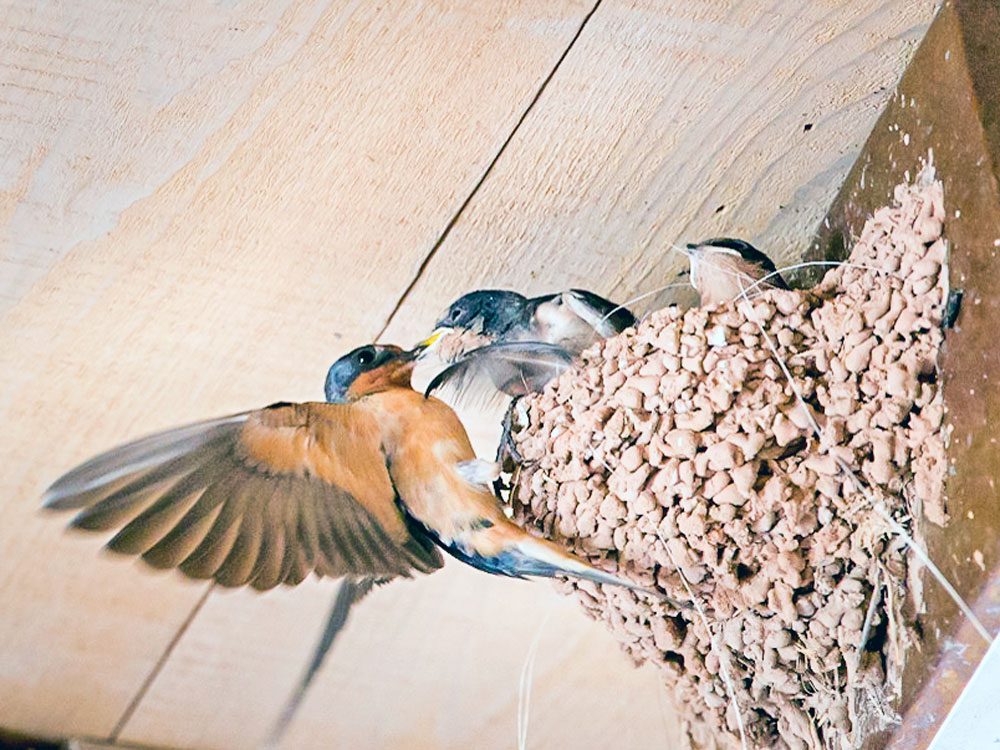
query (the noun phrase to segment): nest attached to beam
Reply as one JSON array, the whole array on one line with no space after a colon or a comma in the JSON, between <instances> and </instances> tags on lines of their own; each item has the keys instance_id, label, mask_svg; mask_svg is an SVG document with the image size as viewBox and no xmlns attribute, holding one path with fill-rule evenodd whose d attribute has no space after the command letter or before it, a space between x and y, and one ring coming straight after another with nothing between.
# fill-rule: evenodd
<instances>
[{"instance_id":1,"label":"nest attached to beam","mask_svg":"<svg viewBox=\"0 0 1000 750\"><path fill-rule=\"evenodd\" d=\"M706 617L635 592L585 583L566 583L591 615L607 623L637 662L651 662L660 668L686 718L690 738L699 746L739 746L739 727L726 675L751 747L846 748L895 721L905 654L922 601L918 567L883 512L917 536L921 519L945 524L943 398L937 362L947 287L942 184L925 175L916 186L898 186L893 206L881 209L868 222L847 263L834 269L811 291L755 290L745 299L710 308L660 310L635 327L586 351L581 364L517 406L515 442L525 462L513 479L514 518L606 568L616 569L681 601L698 600ZM811 413L806 412L771 350L774 345Z\"/></svg>"}]
</instances>

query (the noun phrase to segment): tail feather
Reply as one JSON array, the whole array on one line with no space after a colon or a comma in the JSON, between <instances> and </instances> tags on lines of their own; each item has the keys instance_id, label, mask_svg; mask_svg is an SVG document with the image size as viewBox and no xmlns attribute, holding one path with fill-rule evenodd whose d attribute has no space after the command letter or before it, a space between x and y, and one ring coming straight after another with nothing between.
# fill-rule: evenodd
<instances>
[{"instance_id":1,"label":"tail feather","mask_svg":"<svg viewBox=\"0 0 1000 750\"><path fill-rule=\"evenodd\" d=\"M334 603L328 616L326 624L308 665L273 727L264 746L268 750L278 747L307 693L316 675L323 664L337 636L346 624L351 607L363 598L372 588L374 583L372 579L353 580L345 577L338 589Z\"/></svg>"},{"instance_id":2,"label":"tail feather","mask_svg":"<svg viewBox=\"0 0 1000 750\"><path fill-rule=\"evenodd\" d=\"M543 578L566 577L623 587L648 594L662 600L679 609L687 608L691 604L678 601L656 589L646 587L623 577L599 569L551 541L532 536L505 518L497 518L494 523L483 524L475 530L447 544L435 536L439 544L455 557L485 572L517 578Z\"/></svg>"},{"instance_id":3,"label":"tail feather","mask_svg":"<svg viewBox=\"0 0 1000 750\"><path fill-rule=\"evenodd\" d=\"M522 569L540 571L532 573L527 572L523 575L535 575L550 577L563 575L602 584L614 585L645 593L668 603L676 609L687 609L693 605L689 602L681 602L665 594L660 590L643 586L627 579L601 570L572 555L551 542L529 536L514 545L515 555L521 559Z\"/></svg>"},{"instance_id":4,"label":"tail feather","mask_svg":"<svg viewBox=\"0 0 1000 750\"><path fill-rule=\"evenodd\" d=\"M551 542L527 536L505 551L521 570L521 575L530 576L551 577L563 575L605 584L621 586L637 590L646 590L646 588L619 576L603 571L564 551Z\"/></svg>"},{"instance_id":5,"label":"tail feather","mask_svg":"<svg viewBox=\"0 0 1000 750\"><path fill-rule=\"evenodd\" d=\"M661 592L647 588L628 579L599 569L550 541L532 536L505 518L499 517L449 541L445 541L431 529L424 527L442 548L461 561L488 573L517 578L550 578L563 576L623 587L665 598Z\"/></svg>"}]
</instances>

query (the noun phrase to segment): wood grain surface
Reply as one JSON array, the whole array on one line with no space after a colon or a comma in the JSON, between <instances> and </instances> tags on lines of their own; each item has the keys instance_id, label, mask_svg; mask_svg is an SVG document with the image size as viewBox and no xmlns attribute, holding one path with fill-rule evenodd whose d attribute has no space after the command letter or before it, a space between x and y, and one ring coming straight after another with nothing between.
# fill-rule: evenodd
<instances>
[{"instance_id":1,"label":"wood grain surface","mask_svg":"<svg viewBox=\"0 0 1000 750\"><path fill-rule=\"evenodd\" d=\"M98 450L157 428L276 401L319 397L325 368L339 353L377 336L406 343L424 333L450 298L474 286L505 285L533 292L579 285L623 297L669 281L678 265L667 249L672 242L731 232L752 238L785 260L804 248L934 12L933 0L787 2L434 2L382 4L325 0L0 2L0 413L4 422L0 484L0 725L21 731L106 738L157 746L243 748L261 740L313 647L335 587L326 581L274 593L216 592L191 619L205 588L98 552L102 539L63 532L61 520L37 512L39 494L59 473ZM435 576L386 588L360 607L290 734L286 747L512 747L518 678L530 641L549 610L536 670L530 745L676 747L677 720L664 718L664 692L650 672L632 670L607 633L544 585L495 580L451 565ZM129 708L173 640L177 645L133 713Z\"/></svg>"},{"instance_id":2,"label":"wood grain surface","mask_svg":"<svg viewBox=\"0 0 1000 750\"><path fill-rule=\"evenodd\" d=\"M801 257L933 14L935 1L871 2L859 0L801 3L796 0L736 3L708 1L677 3L604 0L490 176L432 259L386 332L389 338L409 339L439 311L441 301L476 285L510 286L537 292L583 285L621 300L671 282L683 262L671 245L724 234L748 238L783 263Z\"/></svg>"}]
</instances>

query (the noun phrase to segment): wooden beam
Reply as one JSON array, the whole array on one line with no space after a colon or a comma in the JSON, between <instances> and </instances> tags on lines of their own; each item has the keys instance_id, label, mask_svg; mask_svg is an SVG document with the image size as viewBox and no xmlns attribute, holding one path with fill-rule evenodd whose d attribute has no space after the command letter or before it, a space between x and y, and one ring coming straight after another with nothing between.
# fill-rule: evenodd
<instances>
[{"instance_id":1,"label":"wooden beam","mask_svg":"<svg viewBox=\"0 0 1000 750\"><path fill-rule=\"evenodd\" d=\"M36 497L56 474L95 451L152 429L274 400L317 397L324 367L340 352L379 333L404 342L423 332L446 301L473 286L501 283L532 291L578 285L624 296L669 281L675 268L664 248L675 240L722 233L748 234L782 258L794 257L822 214L933 12L934 0L887 0L804 7L793 0L759 0L730 9L710 0L668 8L654 2L504 2L485 15L479 3L396 5L300 0L219 5L103 2L77 8L9 0L9 85L0 91L5 143L11 144L0 205L4 241L0 397L8 471L0 480L0 548L7 563L0 567L0 702L10 726L46 733L107 737L189 615L204 589L97 555L98 540L63 536L59 522L36 515ZM359 611L288 741L293 747L356 747L378 738L411 746L511 746L520 666L552 591L449 568L432 578L387 589ZM259 741L304 663L332 595L332 585L318 583L292 592L211 595L122 733L122 741L153 745L244 746ZM676 726L664 726L655 675L628 667L606 633L561 603L555 606L538 667L531 735L546 746L572 742L674 746Z\"/></svg>"}]
</instances>

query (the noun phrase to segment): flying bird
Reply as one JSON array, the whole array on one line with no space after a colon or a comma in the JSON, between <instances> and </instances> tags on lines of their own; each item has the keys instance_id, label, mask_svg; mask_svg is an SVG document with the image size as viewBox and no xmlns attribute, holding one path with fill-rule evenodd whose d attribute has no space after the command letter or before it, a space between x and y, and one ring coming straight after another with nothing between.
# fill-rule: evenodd
<instances>
[{"instance_id":1,"label":"flying bird","mask_svg":"<svg viewBox=\"0 0 1000 750\"><path fill-rule=\"evenodd\" d=\"M437 570L443 565L442 550L469 565L489 573L520 578L566 576L634 588L638 585L592 566L552 542L532 536L509 520L485 485L466 432L452 409L411 389L410 376L419 349L369 345L354 350L330 366L325 385L326 402L280 403L155 434L107 451L63 475L44 494L46 509L78 511L69 525L92 531L117 530L107 545L112 551L139 556L154 568L176 568L193 579L209 579L226 587L249 586L259 590L299 583L310 574L343 578L331 617L313 661L273 733L272 740L279 739L352 606L376 584Z\"/></svg>"},{"instance_id":2,"label":"flying bird","mask_svg":"<svg viewBox=\"0 0 1000 750\"><path fill-rule=\"evenodd\" d=\"M789 287L769 257L746 241L730 238L714 238L697 243L688 244L685 251L690 263L690 282L700 295L702 305L712 305L738 298L745 290L749 292L751 287L788 289Z\"/></svg>"}]
</instances>

